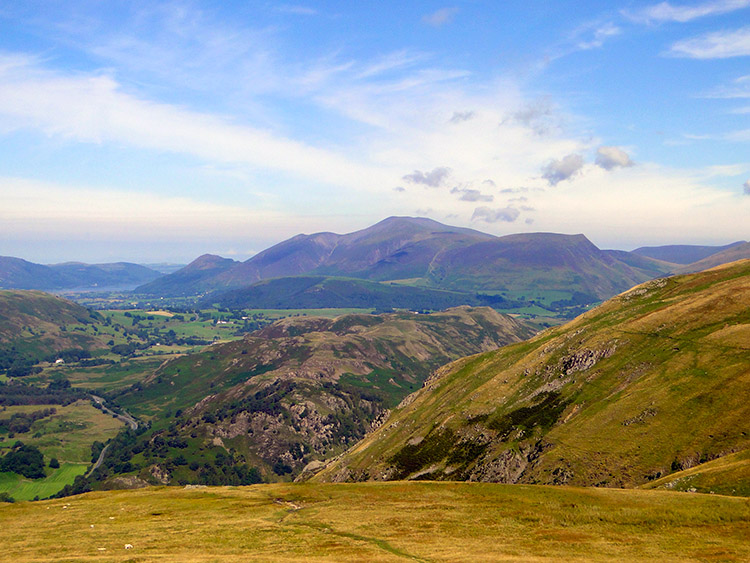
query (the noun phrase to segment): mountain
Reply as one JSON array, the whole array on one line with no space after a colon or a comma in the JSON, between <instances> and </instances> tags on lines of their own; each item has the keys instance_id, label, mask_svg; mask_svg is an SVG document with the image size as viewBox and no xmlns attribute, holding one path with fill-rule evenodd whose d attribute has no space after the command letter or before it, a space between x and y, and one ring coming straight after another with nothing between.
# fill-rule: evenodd
<instances>
[{"instance_id":1,"label":"mountain","mask_svg":"<svg viewBox=\"0 0 750 563\"><path fill-rule=\"evenodd\" d=\"M178 358L164 364L144 381L124 391L107 395L109 399L133 414L151 420L151 431L138 437L124 437L112 447L110 460L95 476L100 482L121 483L124 474L144 480L177 483L181 481L219 484L244 483L252 466L268 480L298 474L305 465L333 456L360 439L371 426L412 391L417 389L432 371L447 361L519 341L534 333L526 324L488 308L471 309L463 307L428 315L405 313L378 315L345 315L334 319L299 317L285 318L239 341L211 346L203 352Z\"/></svg>"},{"instance_id":2,"label":"mountain","mask_svg":"<svg viewBox=\"0 0 750 563\"><path fill-rule=\"evenodd\" d=\"M132 288L160 277L162 273L141 265L124 262L97 264L92 265L76 262L68 262L49 266L50 268L61 275L64 281L63 288L85 288L89 287L106 288Z\"/></svg>"},{"instance_id":3,"label":"mountain","mask_svg":"<svg viewBox=\"0 0 750 563\"><path fill-rule=\"evenodd\" d=\"M98 314L67 300L39 291L11 290L0 290L0 370L5 370L14 365L18 367L31 365L58 352L66 350L92 350L104 348L104 344L94 337L75 331L67 331L66 325L92 325L100 320Z\"/></svg>"},{"instance_id":4,"label":"mountain","mask_svg":"<svg viewBox=\"0 0 750 563\"><path fill-rule=\"evenodd\" d=\"M675 269L675 273L691 273L700 271L723 264L743 259L750 259L750 243L737 243L729 248L696 262Z\"/></svg>"},{"instance_id":5,"label":"mountain","mask_svg":"<svg viewBox=\"0 0 750 563\"><path fill-rule=\"evenodd\" d=\"M123 262L92 265L74 262L51 265L40 265L18 258L0 256L0 289L42 289L47 290L97 288L112 288L131 289L136 286L160 277L161 273L141 265Z\"/></svg>"},{"instance_id":6,"label":"mountain","mask_svg":"<svg viewBox=\"0 0 750 563\"><path fill-rule=\"evenodd\" d=\"M649 271L627 264L612 254L599 249L583 235L566 235L547 233L530 233L504 236L473 244L467 247L448 250L435 258L429 276L432 286L452 289L491 290L534 290L551 289L582 292L592 297L591 301L611 296L651 277L656 265L651 262Z\"/></svg>"},{"instance_id":7,"label":"mountain","mask_svg":"<svg viewBox=\"0 0 750 563\"><path fill-rule=\"evenodd\" d=\"M739 241L723 246L674 245L650 247L641 247L632 251L633 254L647 257L666 262L683 265L694 263L731 248L745 243L747 241Z\"/></svg>"},{"instance_id":8,"label":"mountain","mask_svg":"<svg viewBox=\"0 0 750 563\"><path fill-rule=\"evenodd\" d=\"M547 330L531 340L458 361L439 370L420 391L406 398L382 426L314 477L319 480L409 479L458 480L633 487L750 447L750 259L699 273L655 280L633 288L563 326Z\"/></svg>"},{"instance_id":9,"label":"mountain","mask_svg":"<svg viewBox=\"0 0 750 563\"><path fill-rule=\"evenodd\" d=\"M657 261L642 257L626 259L616 253L600 250L582 235L565 235L537 233L498 237L470 229L447 226L426 218L392 217L366 229L345 235L326 233L299 235L272 247L243 263L224 263L212 273L199 267L202 257L182 270L136 289L139 294L184 295L232 290L245 287L266 279L305 276L345 277L380 282L397 281L401 284L466 293L486 292L553 290L586 295L589 302L609 297L633 285L669 271L669 267ZM192 275L197 268L202 272L198 282Z\"/></svg>"},{"instance_id":10,"label":"mountain","mask_svg":"<svg viewBox=\"0 0 750 563\"><path fill-rule=\"evenodd\" d=\"M62 273L58 272L47 266L29 262L19 258L0 256L0 288L11 289L44 289L59 288L65 285L66 281Z\"/></svg>"},{"instance_id":11,"label":"mountain","mask_svg":"<svg viewBox=\"0 0 750 563\"><path fill-rule=\"evenodd\" d=\"M135 292L140 294L171 296L196 295L217 289L215 278L240 263L230 259L226 259L216 255L206 254L201 256L186 266L170 274L165 275L147 284L136 287Z\"/></svg>"}]
</instances>

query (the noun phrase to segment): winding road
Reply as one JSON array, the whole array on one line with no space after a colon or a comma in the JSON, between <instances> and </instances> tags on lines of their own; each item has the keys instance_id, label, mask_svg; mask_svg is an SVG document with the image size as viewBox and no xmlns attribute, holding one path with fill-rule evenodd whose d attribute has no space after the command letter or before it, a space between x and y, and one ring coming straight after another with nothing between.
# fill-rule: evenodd
<instances>
[{"instance_id":1,"label":"winding road","mask_svg":"<svg viewBox=\"0 0 750 563\"><path fill-rule=\"evenodd\" d=\"M92 400L101 406L102 411L115 417L119 420L130 426L131 430L137 430L138 426L137 420L127 413L123 411L123 414L117 413L105 406L105 399L101 397L91 394L90 396ZM106 444L102 450L97 460L90 470L86 473L86 477L90 476L102 463L110 444Z\"/></svg>"},{"instance_id":2,"label":"winding road","mask_svg":"<svg viewBox=\"0 0 750 563\"><path fill-rule=\"evenodd\" d=\"M123 411L123 414L116 413L105 406L105 399L101 397L91 394L91 399L101 406L103 411L107 413L112 415L123 422L129 425L132 430L137 430L138 426L138 422L130 415Z\"/></svg>"}]
</instances>

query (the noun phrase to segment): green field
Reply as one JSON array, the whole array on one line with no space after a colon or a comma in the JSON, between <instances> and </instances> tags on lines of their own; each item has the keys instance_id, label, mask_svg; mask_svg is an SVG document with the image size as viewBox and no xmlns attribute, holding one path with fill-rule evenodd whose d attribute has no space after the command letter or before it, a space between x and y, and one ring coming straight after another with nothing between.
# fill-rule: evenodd
<instances>
[{"instance_id":1,"label":"green field","mask_svg":"<svg viewBox=\"0 0 750 563\"><path fill-rule=\"evenodd\" d=\"M17 501L27 501L36 498L47 498L59 492L64 486L72 483L76 476L85 474L88 464L63 463L59 469L54 470L48 469L49 474L46 478L33 480L25 478L14 473L0 473L0 493L4 492Z\"/></svg>"},{"instance_id":2,"label":"green field","mask_svg":"<svg viewBox=\"0 0 750 563\"><path fill-rule=\"evenodd\" d=\"M84 473L91 460L91 444L96 441L104 442L118 433L123 427L123 423L96 409L87 401L78 401L68 406L52 405L34 405L6 407L0 414L1 418L8 418L15 413L36 411L47 408L55 408L57 412L53 415L34 422L28 432L16 433L12 438L7 434L0 434L0 453L19 440L25 444L35 446L43 453L46 466L51 458L57 458L61 465L56 471L47 467L47 477L43 479L30 480L11 473L0 474L0 492L6 492L16 500L29 500L37 496L43 498L56 493L67 484L71 484L76 476Z\"/></svg>"},{"instance_id":3,"label":"green field","mask_svg":"<svg viewBox=\"0 0 750 563\"><path fill-rule=\"evenodd\" d=\"M156 488L92 493L58 500L0 505L0 540L5 560L30 561L198 561L656 561L747 561L750 557L750 503L743 498L655 491L504 485L480 483L410 483L396 482L326 485L286 484L209 488Z\"/></svg>"}]
</instances>

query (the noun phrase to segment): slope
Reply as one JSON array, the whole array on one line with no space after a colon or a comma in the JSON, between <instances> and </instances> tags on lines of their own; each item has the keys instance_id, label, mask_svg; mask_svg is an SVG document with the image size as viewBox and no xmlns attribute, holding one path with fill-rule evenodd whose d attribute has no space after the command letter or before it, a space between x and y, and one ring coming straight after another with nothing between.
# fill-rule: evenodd
<instances>
[{"instance_id":1,"label":"slope","mask_svg":"<svg viewBox=\"0 0 750 563\"><path fill-rule=\"evenodd\" d=\"M339 485L277 484L248 487L170 488L100 492L62 499L0 506L0 540L7 561L147 561L172 562L259 561L372 562L407 561L748 561L750 552L747 530L750 508L744 499L710 495L685 495L662 491L583 489L567 487L507 486L478 483L362 483Z\"/></svg>"},{"instance_id":2,"label":"slope","mask_svg":"<svg viewBox=\"0 0 750 563\"><path fill-rule=\"evenodd\" d=\"M65 330L66 325L79 324L89 325L102 319L96 314L81 306L61 298L39 291L9 290L0 290L0 352L4 358L0 362L0 369L5 369L16 361L37 361L54 353L69 349L79 349L90 350L104 348L104 344L97 339L85 334Z\"/></svg>"},{"instance_id":3,"label":"slope","mask_svg":"<svg viewBox=\"0 0 750 563\"><path fill-rule=\"evenodd\" d=\"M722 246L679 245L673 245L650 247L641 247L631 251L634 254L676 264L685 265L700 261L713 255L731 248L745 243L747 241L740 241Z\"/></svg>"},{"instance_id":4,"label":"slope","mask_svg":"<svg viewBox=\"0 0 750 563\"><path fill-rule=\"evenodd\" d=\"M98 480L117 479L119 474L131 474L149 482L156 473L163 482L233 483L235 467L256 467L267 479L298 474L306 464L335 455L362 437L371 425L408 394L418 388L431 371L447 361L526 338L533 332L523 324L488 308L474 309L463 307L436 314L347 315L332 319L299 317L281 320L239 341L213 346L205 351L168 362L145 381L122 393L113 393L107 397L137 416L151 420L151 432L112 446L112 462L95 475Z\"/></svg>"},{"instance_id":5,"label":"slope","mask_svg":"<svg viewBox=\"0 0 750 563\"><path fill-rule=\"evenodd\" d=\"M529 341L456 362L440 370L420 391L408 397L385 424L314 477L319 480L404 479L470 480L630 487L750 447L750 404L747 393L750 377L750 263L746 260L702 273L648 282L612 299L560 328L550 329Z\"/></svg>"},{"instance_id":6,"label":"slope","mask_svg":"<svg viewBox=\"0 0 750 563\"><path fill-rule=\"evenodd\" d=\"M726 250L714 254L701 260L675 269L675 273L680 273L682 274L695 272L743 259L750 259L750 243L735 244Z\"/></svg>"}]
</instances>

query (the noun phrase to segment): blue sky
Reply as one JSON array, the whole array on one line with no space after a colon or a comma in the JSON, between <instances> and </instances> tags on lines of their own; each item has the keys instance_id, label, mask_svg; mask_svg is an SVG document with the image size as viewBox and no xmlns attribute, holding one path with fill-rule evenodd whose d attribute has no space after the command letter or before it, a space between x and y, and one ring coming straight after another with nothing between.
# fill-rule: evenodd
<instances>
[{"instance_id":1,"label":"blue sky","mask_svg":"<svg viewBox=\"0 0 750 563\"><path fill-rule=\"evenodd\" d=\"M205 252L241 259L300 232L350 232L392 215L418 215L495 234L542 231L584 233L599 247L627 249L661 243L721 244L750 237L750 0L709 0L685 2L480 1L434 2L135 2L29 1L0 5L0 253L45 263L73 260L90 261L186 262Z\"/></svg>"}]
</instances>

